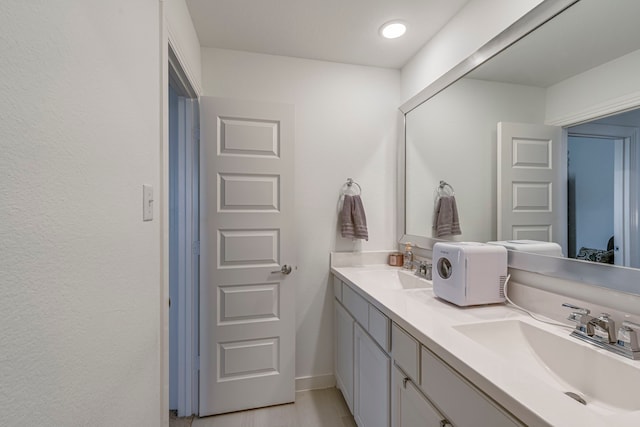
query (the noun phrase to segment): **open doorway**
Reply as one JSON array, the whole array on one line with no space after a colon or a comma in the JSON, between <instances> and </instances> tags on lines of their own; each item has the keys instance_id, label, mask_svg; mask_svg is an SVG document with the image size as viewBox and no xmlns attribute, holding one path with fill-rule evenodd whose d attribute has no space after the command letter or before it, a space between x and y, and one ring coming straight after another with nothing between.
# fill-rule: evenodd
<instances>
[{"instance_id":1,"label":"open doorway","mask_svg":"<svg viewBox=\"0 0 640 427\"><path fill-rule=\"evenodd\" d=\"M199 265L199 115L197 95L186 76L171 47L169 47L168 127L169 199L169 295L170 300L169 313L169 408L177 417L189 417L198 412L198 307Z\"/></svg>"},{"instance_id":2,"label":"open doorway","mask_svg":"<svg viewBox=\"0 0 640 427\"><path fill-rule=\"evenodd\" d=\"M638 214L640 181L638 170L640 152L638 146L640 127L640 110L632 110L568 128L568 203L569 257L630 267L640 267Z\"/></svg>"},{"instance_id":3,"label":"open doorway","mask_svg":"<svg viewBox=\"0 0 640 427\"><path fill-rule=\"evenodd\" d=\"M615 204L614 199L616 170L621 171L620 159L616 154L616 140L599 137L584 137L569 135L568 146L568 257L573 258L590 255L609 256L602 262L614 264L613 242L620 239L614 239L614 232L617 228L616 220L620 217L620 211L623 207ZM617 257L621 255L618 250Z\"/></svg>"}]
</instances>

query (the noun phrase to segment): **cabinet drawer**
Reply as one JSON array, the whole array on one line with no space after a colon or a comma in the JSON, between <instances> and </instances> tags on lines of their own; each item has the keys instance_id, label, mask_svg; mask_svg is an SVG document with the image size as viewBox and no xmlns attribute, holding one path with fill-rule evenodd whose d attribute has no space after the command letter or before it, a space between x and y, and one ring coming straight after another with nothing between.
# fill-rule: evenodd
<instances>
[{"instance_id":1,"label":"cabinet drawer","mask_svg":"<svg viewBox=\"0 0 640 427\"><path fill-rule=\"evenodd\" d=\"M381 347L387 352L389 352L390 332L390 319L373 306L369 305L369 319L368 332Z\"/></svg>"},{"instance_id":2,"label":"cabinet drawer","mask_svg":"<svg viewBox=\"0 0 640 427\"><path fill-rule=\"evenodd\" d=\"M394 323L392 323L392 338L391 342L392 348L392 354L396 363L411 379L417 383L420 381L419 367L420 347L418 341L409 334Z\"/></svg>"},{"instance_id":3,"label":"cabinet drawer","mask_svg":"<svg viewBox=\"0 0 640 427\"><path fill-rule=\"evenodd\" d=\"M369 305L367 301L345 284L342 285L342 303L352 315L358 323L362 325L364 329L368 329L368 309Z\"/></svg>"},{"instance_id":4,"label":"cabinet drawer","mask_svg":"<svg viewBox=\"0 0 640 427\"><path fill-rule=\"evenodd\" d=\"M334 276L333 277L333 283L334 295L337 300L341 302L342 302L342 282L338 277Z\"/></svg>"},{"instance_id":5,"label":"cabinet drawer","mask_svg":"<svg viewBox=\"0 0 640 427\"><path fill-rule=\"evenodd\" d=\"M519 427L523 426L451 368L430 351L422 346L421 355L422 360L421 375L421 387L427 396L448 418L456 426L493 427Z\"/></svg>"}]
</instances>

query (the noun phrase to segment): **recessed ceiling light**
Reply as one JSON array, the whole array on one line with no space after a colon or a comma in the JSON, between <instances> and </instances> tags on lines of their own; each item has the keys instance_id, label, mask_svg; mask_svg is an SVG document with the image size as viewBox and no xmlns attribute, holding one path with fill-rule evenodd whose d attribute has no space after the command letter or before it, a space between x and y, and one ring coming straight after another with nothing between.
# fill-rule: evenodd
<instances>
[{"instance_id":1,"label":"recessed ceiling light","mask_svg":"<svg viewBox=\"0 0 640 427\"><path fill-rule=\"evenodd\" d=\"M397 38L405 34L406 30L406 25L402 21L394 20L395 21L390 21L384 24L379 30L381 35L386 38L391 39Z\"/></svg>"}]
</instances>

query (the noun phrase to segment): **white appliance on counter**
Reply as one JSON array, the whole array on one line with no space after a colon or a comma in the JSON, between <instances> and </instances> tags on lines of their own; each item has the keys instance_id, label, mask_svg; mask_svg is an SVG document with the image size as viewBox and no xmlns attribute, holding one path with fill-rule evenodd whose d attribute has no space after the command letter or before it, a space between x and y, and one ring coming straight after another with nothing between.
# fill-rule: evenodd
<instances>
[{"instance_id":1,"label":"white appliance on counter","mask_svg":"<svg viewBox=\"0 0 640 427\"><path fill-rule=\"evenodd\" d=\"M507 249L502 246L471 242L437 242L433 248L433 290L436 296L459 306L468 306L505 302L504 287L507 275Z\"/></svg>"}]
</instances>

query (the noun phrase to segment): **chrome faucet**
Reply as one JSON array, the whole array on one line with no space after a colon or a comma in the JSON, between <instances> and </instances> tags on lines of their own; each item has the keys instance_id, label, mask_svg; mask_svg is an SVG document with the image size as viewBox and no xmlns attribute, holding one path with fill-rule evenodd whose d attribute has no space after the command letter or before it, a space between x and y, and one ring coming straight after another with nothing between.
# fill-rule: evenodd
<instances>
[{"instance_id":1,"label":"chrome faucet","mask_svg":"<svg viewBox=\"0 0 640 427\"><path fill-rule=\"evenodd\" d=\"M428 280L432 280L432 264L422 261L418 262L416 262L416 268L415 275L419 277L424 278Z\"/></svg>"},{"instance_id":2,"label":"chrome faucet","mask_svg":"<svg viewBox=\"0 0 640 427\"><path fill-rule=\"evenodd\" d=\"M616 336L615 323L613 319L611 319L608 313L602 313L598 318L594 318L589 321L589 324L593 325L593 334L591 335L604 342L612 344L616 342Z\"/></svg>"},{"instance_id":3,"label":"chrome faucet","mask_svg":"<svg viewBox=\"0 0 640 427\"><path fill-rule=\"evenodd\" d=\"M638 337L637 333L640 329L640 325L625 321L620 328L616 337L615 323L608 313L603 313L597 318L590 316L590 310L567 303L561 305L576 310L569 314L567 319L576 323L576 328L572 331L571 336L599 347L631 359L636 360L640 360L640 349L638 343Z\"/></svg>"}]
</instances>

